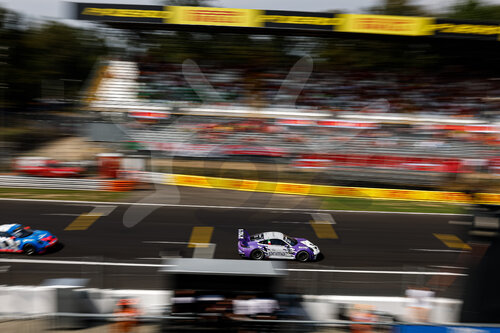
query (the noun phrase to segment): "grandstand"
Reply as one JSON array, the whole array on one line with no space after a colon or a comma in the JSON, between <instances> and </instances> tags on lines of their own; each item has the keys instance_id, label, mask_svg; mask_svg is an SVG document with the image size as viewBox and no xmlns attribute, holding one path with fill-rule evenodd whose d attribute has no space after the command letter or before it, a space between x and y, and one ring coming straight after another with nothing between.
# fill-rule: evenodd
<instances>
[{"instance_id":1,"label":"grandstand","mask_svg":"<svg viewBox=\"0 0 500 333\"><path fill-rule=\"evenodd\" d=\"M500 81L495 76L479 72L466 73L454 70L452 66L435 71L428 70L400 71L334 68L321 63L307 74L308 80L288 79L289 68L286 64L255 67L208 59L198 65L191 61L179 63L158 59L145 54L135 54L127 60L108 60L103 62L104 73L89 99L88 109L94 111L118 112L128 116L121 126L127 134L122 140L136 141L152 150L181 158L267 160L284 164L296 171L312 170L326 174L331 181L363 181L387 184L436 186L463 174L482 172L496 173L500 127L496 124L499 107ZM135 22L133 18L123 21L114 16L107 18L104 11L98 19L113 27L142 30L149 23L148 29L191 30L201 26L213 28L218 22L184 23L143 19ZM314 25L266 25L258 33L300 34L299 29L320 29ZM414 30L399 38L414 38L420 36L430 43L439 43L448 36L435 31L432 35ZM392 34L389 29L385 32L364 30L350 32L360 34L358 38L365 38L367 33L383 39ZM258 30L239 30L232 26L218 27L221 32L254 33ZM347 28L331 25L335 37L343 37ZM97 19L88 15L82 19Z\"/></svg>"},{"instance_id":2,"label":"grandstand","mask_svg":"<svg viewBox=\"0 0 500 333\"><path fill-rule=\"evenodd\" d=\"M127 61L111 60L103 64L104 70L103 78L101 78L94 94L89 98L90 102L88 107L92 110L104 111L113 110L118 110L122 112L135 111L133 110L166 112L170 109L164 106L155 104L138 98L138 72L137 65L133 62Z\"/></svg>"},{"instance_id":3,"label":"grandstand","mask_svg":"<svg viewBox=\"0 0 500 333\"><path fill-rule=\"evenodd\" d=\"M329 71L313 72L295 105L279 105L280 99L286 100L288 95L276 96L284 82L289 69L285 68L262 71L251 80L243 69L224 67L222 64L218 66L202 66L202 72L213 87L218 96L212 96L212 105L239 107L251 107L257 104L260 108L287 107L302 110L328 110L334 114L341 111L348 112L364 112L373 113L377 111L427 116L454 117L458 120L480 118L498 109L500 105L495 98L500 91L500 81L492 77L472 78L449 76L444 73L412 75L379 72L339 71ZM182 64L138 63L127 61L109 61L104 79L95 95L97 100L89 106L93 109L122 109L126 110L139 109L161 111L172 110L167 106L178 105L198 105L203 103L199 95L204 92L197 91L187 81L185 76L190 74L182 71ZM380 100L389 101L387 105L381 105Z\"/></svg>"},{"instance_id":4,"label":"grandstand","mask_svg":"<svg viewBox=\"0 0 500 333\"><path fill-rule=\"evenodd\" d=\"M351 182L356 181L419 186L435 186L444 184L451 174L478 172L477 167L471 168L469 164L492 165L498 155L497 127L482 110L492 110L495 100L486 107L482 100L496 92L496 81L485 79L479 86L484 89L465 92L465 82L455 84L448 90L446 85L400 85L401 78L394 76L383 84L378 80L355 80L357 73L343 73L339 81L339 73L314 73L297 101L303 106L295 108L283 105L272 105L275 98L238 86L236 82L245 82L243 74L233 69L212 68L207 71L207 79L221 95L233 97L207 104L202 101L183 76L181 64L165 66L149 66L128 61L110 60L88 107L94 111L108 111L128 114L130 121L122 125L131 140L139 142L151 149L164 152L170 156L225 159L280 158L279 163L284 163L297 170L313 170L325 172L333 181ZM272 80L267 78L269 73L262 73L263 81L253 86L266 91L278 91L279 87L267 84L277 84L283 77L277 74ZM169 113L177 115L176 119L140 125L133 118L165 119ZM247 104L246 95L260 95L260 107ZM424 94L439 88L439 94ZM232 85L241 91L231 94ZM410 114L397 111L414 110ZM438 80L428 77L429 82Z\"/></svg>"}]
</instances>

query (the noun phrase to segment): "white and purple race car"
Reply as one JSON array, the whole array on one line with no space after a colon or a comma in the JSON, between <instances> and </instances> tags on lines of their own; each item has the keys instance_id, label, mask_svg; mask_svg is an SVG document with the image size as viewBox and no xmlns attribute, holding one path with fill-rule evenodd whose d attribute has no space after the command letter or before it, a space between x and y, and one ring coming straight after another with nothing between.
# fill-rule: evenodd
<instances>
[{"instance_id":1,"label":"white and purple race car","mask_svg":"<svg viewBox=\"0 0 500 333\"><path fill-rule=\"evenodd\" d=\"M313 261L317 259L320 252L319 248L307 239L301 238L290 237L280 232L271 231L257 234L250 236L245 229L238 229L238 251L240 256L257 260L268 259L295 259L302 262L309 261Z\"/></svg>"}]
</instances>

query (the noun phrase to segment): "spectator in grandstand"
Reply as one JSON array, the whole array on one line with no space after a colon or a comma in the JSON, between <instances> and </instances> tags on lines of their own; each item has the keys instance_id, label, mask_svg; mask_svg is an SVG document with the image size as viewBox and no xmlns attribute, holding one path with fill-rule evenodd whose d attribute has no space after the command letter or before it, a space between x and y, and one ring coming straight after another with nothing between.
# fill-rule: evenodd
<instances>
[{"instance_id":1,"label":"spectator in grandstand","mask_svg":"<svg viewBox=\"0 0 500 333\"><path fill-rule=\"evenodd\" d=\"M323 70L313 72L297 101L297 106L314 108L350 111L382 112L408 112L420 114L439 114L453 116L479 116L485 111L495 110L499 103L488 96L497 96L500 89L500 83L487 77L472 79L455 75L451 76L440 76L427 74L413 75L377 72L347 71L334 71ZM226 66L212 64L201 66L203 72L220 96L219 103L232 104L253 104L257 98L266 106L273 104L275 96L288 72L288 68L254 71L243 70ZM180 64L160 64L140 62L140 97L156 100L179 101L199 103L199 98L186 81Z\"/></svg>"}]
</instances>

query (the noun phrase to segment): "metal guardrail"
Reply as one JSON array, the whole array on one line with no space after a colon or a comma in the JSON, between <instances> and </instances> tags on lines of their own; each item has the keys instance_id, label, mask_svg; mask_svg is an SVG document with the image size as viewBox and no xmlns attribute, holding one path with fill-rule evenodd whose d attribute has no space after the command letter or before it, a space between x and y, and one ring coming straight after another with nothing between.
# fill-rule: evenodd
<instances>
[{"instance_id":1,"label":"metal guardrail","mask_svg":"<svg viewBox=\"0 0 500 333\"><path fill-rule=\"evenodd\" d=\"M50 178L22 176L8 176L0 176L0 187L9 188L21 188L44 189L78 190L85 190L94 191L105 190L109 185L109 181L105 180L87 179Z\"/></svg>"}]
</instances>

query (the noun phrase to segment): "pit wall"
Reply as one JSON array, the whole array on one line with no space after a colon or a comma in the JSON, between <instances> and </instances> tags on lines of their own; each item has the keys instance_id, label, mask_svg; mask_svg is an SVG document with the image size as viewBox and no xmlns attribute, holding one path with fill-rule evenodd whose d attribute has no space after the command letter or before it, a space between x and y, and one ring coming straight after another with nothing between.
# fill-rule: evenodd
<instances>
[{"instance_id":1,"label":"pit wall","mask_svg":"<svg viewBox=\"0 0 500 333\"><path fill-rule=\"evenodd\" d=\"M126 290L77 288L71 287L15 286L2 286L0 290L0 317L37 316L48 315L60 312L107 314L114 313L117 301L124 298L135 299L141 314L147 316L160 316L165 314L165 310L171 303L171 291L159 290ZM377 297L328 295L320 296L305 295L303 304L311 319L321 321L334 320L338 318L339 311L342 306L352 307L357 304L373 305L374 309L393 315L401 320L410 320L407 307L408 299L401 297ZM430 321L437 324L454 323L458 322L461 304L460 300L441 298L433 298L432 303L432 309L430 317Z\"/></svg>"}]
</instances>

